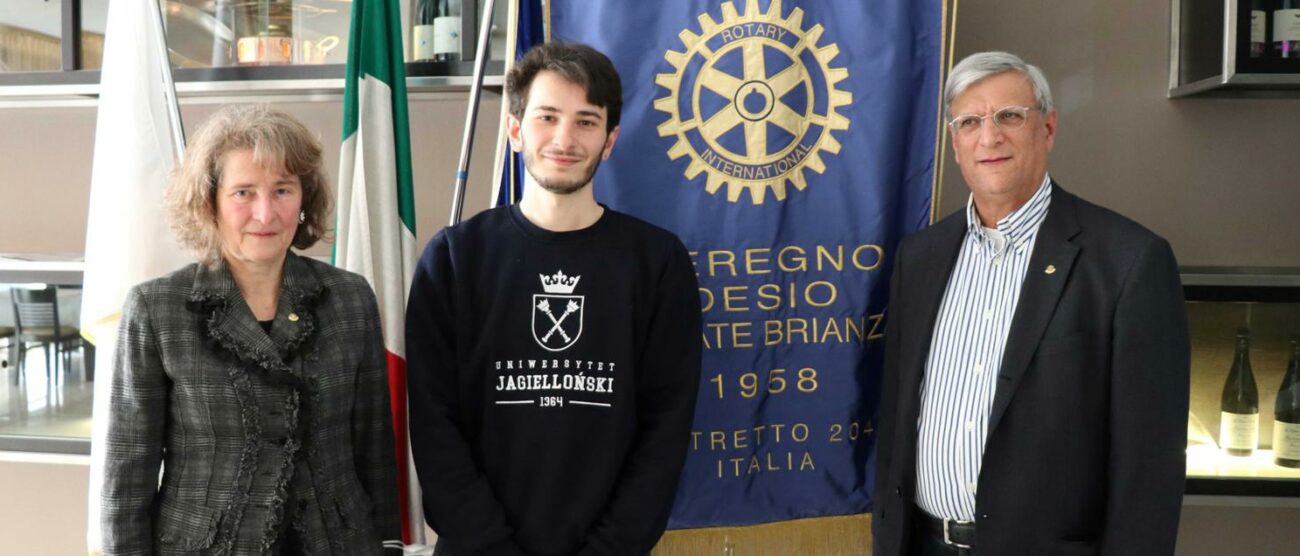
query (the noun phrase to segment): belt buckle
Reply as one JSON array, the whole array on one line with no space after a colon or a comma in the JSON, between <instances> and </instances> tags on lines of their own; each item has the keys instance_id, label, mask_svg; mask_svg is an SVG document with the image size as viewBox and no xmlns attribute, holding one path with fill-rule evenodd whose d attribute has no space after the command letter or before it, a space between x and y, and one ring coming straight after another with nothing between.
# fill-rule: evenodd
<instances>
[{"instance_id":1,"label":"belt buckle","mask_svg":"<svg viewBox=\"0 0 1300 556\"><path fill-rule=\"evenodd\" d=\"M951 540L950 531L949 527L951 523L963 524L968 524L972 522L947 519L943 520L944 539L945 544L962 549L971 549L971 546L955 542Z\"/></svg>"}]
</instances>

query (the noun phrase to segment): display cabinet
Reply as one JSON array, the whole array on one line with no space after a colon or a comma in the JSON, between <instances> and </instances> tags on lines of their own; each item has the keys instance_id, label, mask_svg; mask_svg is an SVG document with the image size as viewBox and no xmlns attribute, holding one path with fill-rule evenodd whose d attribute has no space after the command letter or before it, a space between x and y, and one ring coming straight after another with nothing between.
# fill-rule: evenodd
<instances>
[{"instance_id":1,"label":"display cabinet","mask_svg":"<svg viewBox=\"0 0 1300 556\"><path fill-rule=\"evenodd\" d=\"M228 97L272 95L300 100L318 100L323 96L342 96L352 4L351 0L159 0L166 23L169 54L179 97L213 96ZM92 100L97 96L108 0L14 0L0 3L0 105ZM483 0L441 0L442 6L455 5L459 29L454 33L460 44L459 55L431 60L417 60L415 28L431 0L404 0L400 2L409 91L414 92L468 88L472 77L479 22L485 13ZM484 83L492 88L502 85L509 2L496 2Z\"/></svg>"},{"instance_id":2,"label":"display cabinet","mask_svg":"<svg viewBox=\"0 0 1300 556\"><path fill-rule=\"evenodd\" d=\"M1183 268L1183 278L1192 343L1191 394L1188 424L1187 466L1187 494L1262 497L1300 497L1300 469L1279 465L1275 462L1274 429L1279 427L1274 417L1275 402L1292 354L1290 341L1300 336L1300 269L1253 269ZM1234 363L1238 332L1249 331L1249 362L1257 393L1258 418L1256 440L1248 455L1229 455L1232 414L1224 416L1225 398L1236 399L1239 386L1228 382Z\"/></svg>"},{"instance_id":3,"label":"display cabinet","mask_svg":"<svg viewBox=\"0 0 1300 556\"><path fill-rule=\"evenodd\" d=\"M1168 97L1172 98L1192 96L1283 97L1300 97L1300 27L1300 3L1293 0L1171 0Z\"/></svg>"}]
</instances>

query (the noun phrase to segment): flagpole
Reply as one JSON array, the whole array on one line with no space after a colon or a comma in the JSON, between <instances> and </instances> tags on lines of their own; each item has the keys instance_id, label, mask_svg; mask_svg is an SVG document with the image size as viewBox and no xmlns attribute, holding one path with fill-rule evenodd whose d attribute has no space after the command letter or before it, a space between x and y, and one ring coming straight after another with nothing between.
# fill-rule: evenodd
<instances>
[{"instance_id":1,"label":"flagpole","mask_svg":"<svg viewBox=\"0 0 1300 556\"><path fill-rule=\"evenodd\" d=\"M460 222L463 212L464 198L478 110L482 89L482 84L487 58L487 53L495 0L486 0L477 43L473 76L466 119L459 160L449 225L454 225Z\"/></svg>"},{"instance_id":2,"label":"flagpole","mask_svg":"<svg viewBox=\"0 0 1300 556\"><path fill-rule=\"evenodd\" d=\"M180 115L174 80L172 74L166 36L166 27L162 12L163 4L158 2L153 13L155 22L156 34L155 46L161 54L161 76L164 85L163 90L166 105L170 116L175 125L171 126L172 140L178 156L183 156L185 149L185 143L183 125Z\"/></svg>"}]
</instances>

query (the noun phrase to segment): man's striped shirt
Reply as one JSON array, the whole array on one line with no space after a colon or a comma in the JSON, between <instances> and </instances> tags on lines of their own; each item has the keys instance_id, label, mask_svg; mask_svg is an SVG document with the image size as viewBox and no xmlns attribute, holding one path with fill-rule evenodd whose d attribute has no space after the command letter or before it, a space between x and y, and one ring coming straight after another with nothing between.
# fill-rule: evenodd
<instances>
[{"instance_id":1,"label":"man's striped shirt","mask_svg":"<svg viewBox=\"0 0 1300 556\"><path fill-rule=\"evenodd\" d=\"M935 517L971 521L975 519L975 497L987 433L987 425L1007 337L1038 230L1047 213L1051 195L1050 178L1045 176L1040 188L1027 203L998 222L996 230L982 227L971 197L966 208L968 226L955 267L950 276L938 314L921 389L921 410L918 425L917 471L917 505Z\"/></svg>"}]
</instances>

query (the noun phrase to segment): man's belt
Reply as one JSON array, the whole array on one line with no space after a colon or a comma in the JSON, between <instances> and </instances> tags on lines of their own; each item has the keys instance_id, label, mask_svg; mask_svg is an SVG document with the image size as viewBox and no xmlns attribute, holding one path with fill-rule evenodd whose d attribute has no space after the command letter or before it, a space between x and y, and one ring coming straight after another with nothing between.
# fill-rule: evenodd
<instances>
[{"instance_id":1,"label":"man's belt","mask_svg":"<svg viewBox=\"0 0 1300 556\"><path fill-rule=\"evenodd\" d=\"M975 542L976 524L972 521L961 521L934 517L917 507L915 517L925 532L940 540L947 545L958 548L970 549L974 548Z\"/></svg>"}]
</instances>

